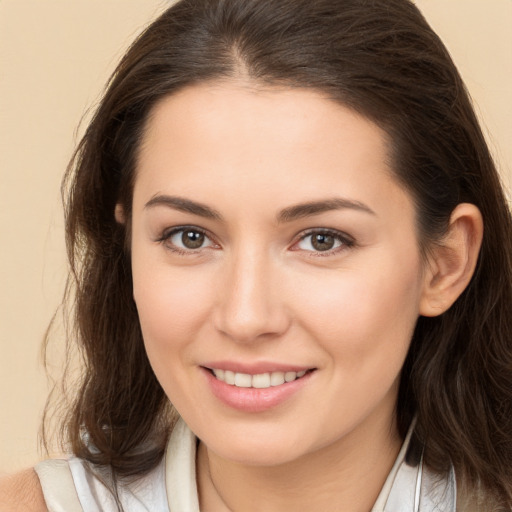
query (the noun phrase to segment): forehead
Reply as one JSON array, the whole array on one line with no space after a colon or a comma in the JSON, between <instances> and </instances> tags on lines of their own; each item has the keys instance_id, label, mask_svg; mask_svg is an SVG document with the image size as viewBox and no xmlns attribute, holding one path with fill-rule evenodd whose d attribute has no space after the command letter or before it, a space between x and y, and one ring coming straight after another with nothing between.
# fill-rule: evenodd
<instances>
[{"instance_id":1,"label":"forehead","mask_svg":"<svg viewBox=\"0 0 512 512\"><path fill-rule=\"evenodd\" d=\"M356 200L371 200L377 206L386 193L405 192L394 177L389 164L389 145L386 133L374 123L316 91L301 89L263 88L241 83L213 83L188 87L161 100L153 109L147 123L139 154L135 194L147 197L173 189L173 193L192 194L196 200L208 203L212 198L223 200L236 196L244 200L246 206L263 207L284 207L280 203L308 201L313 196L340 194Z\"/></svg>"},{"instance_id":2,"label":"forehead","mask_svg":"<svg viewBox=\"0 0 512 512\"><path fill-rule=\"evenodd\" d=\"M227 146L231 142L238 143L243 135L251 135L244 145L248 150L251 142L260 143L270 149L270 134L274 143L272 149L281 148L285 151L291 146L301 145L308 149L319 143L333 147L340 146L347 142L349 132L353 132L352 143L360 135L356 149L363 149L373 143L373 153L377 147L383 155L387 154L387 134L374 123L330 98L320 91L310 89L260 86L247 81L205 83L189 86L160 100L152 109L145 126L142 148L143 154L145 145L159 143L166 137L165 144L173 144L167 135L183 136L182 142L192 133L198 137L203 137L203 143L214 142Z\"/></svg>"}]
</instances>

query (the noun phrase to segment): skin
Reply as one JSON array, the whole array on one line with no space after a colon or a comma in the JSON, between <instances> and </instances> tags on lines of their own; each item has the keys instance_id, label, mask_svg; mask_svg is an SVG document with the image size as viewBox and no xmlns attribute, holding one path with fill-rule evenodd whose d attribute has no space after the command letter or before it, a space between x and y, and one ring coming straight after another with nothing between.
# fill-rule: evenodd
<instances>
[{"instance_id":1,"label":"skin","mask_svg":"<svg viewBox=\"0 0 512 512\"><path fill-rule=\"evenodd\" d=\"M28 469L12 476L2 476L0 479L0 512L46 512L47 510L43 496L42 490L37 475L33 469Z\"/></svg>"},{"instance_id":2,"label":"skin","mask_svg":"<svg viewBox=\"0 0 512 512\"><path fill-rule=\"evenodd\" d=\"M169 398L198 437L197 478L201 509L206 512L311 510L369 512L401 447L394 416L399 375L418 315L435 316L447 310L467 286L475 268L483 232L482 216L474 205L460 204L453 211L446 236L430 249L427 262L419 256L413 200L393 176L388 164L386 138L376 125L313 91L261 89L246 81L193 86L159 103L151 115L141 147L134 189L132 247L134 292L148 355L157 376ZM281 404L256 413L231 408L213 396L202 365L226 359L240 364L271 363L290 364L314 369L299 390ZM46 511L37 474L31 469L0 480L0 511ZM168 232L186 225L207 233L198 249L180 248L182 237ZM297 204L344 198L342 202L316 212L293 217ZM311 230L323 234L330 229L334 248L324 252L312 243ZM183 198L215 210L217 218L183 210ZM182 198L179 207L161 199L164 195ZM118 223L126 222L121 205L115 210Z\"/></svg>"},{"instance_id":3,"label":"skin","mask_svg":"<svg viewBox=\"0 0 512 512\"><path fill-rule=\"evenodd\" d=\"M413 200L393 176L388 164L386 136L374 123L312 91L259 88L248 82L193 85L163 100L152 112L140 150L133 202L132 262L134 293L148 355L164 391L201 442L198 454L198 481L202 508L217 511L339 510L370 511L401 446L394 415L400 373L418 315L442 313L452 299L449 293L439 298L440 264L425 265L418 247ZM202 367L219 359L244 363L277 362L315 369L306 384L286 402L262 412L239 411L224 404L212 394ZM279 212L299 204L338 198L353 202L348 206L278 222ZM311 243L309 229L338 231L342 236L331 251L318 251ZM182 198L215 209L216 218L186 212L162 199L165 195ZM196 249L184 247L180 233L168 234L184 226L205 232L204 244ZM450 263L445 270L454 271L460 267ZM459 291L446 285L455 298Z\"/></svg>"}]
</instances>

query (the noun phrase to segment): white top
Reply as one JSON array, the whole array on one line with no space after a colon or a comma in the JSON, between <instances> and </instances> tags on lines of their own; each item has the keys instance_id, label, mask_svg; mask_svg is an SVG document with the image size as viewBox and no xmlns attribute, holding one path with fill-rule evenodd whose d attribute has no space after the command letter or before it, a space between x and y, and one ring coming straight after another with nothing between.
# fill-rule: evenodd
<instances>
[{"instance_id":1,"label":"white top","mask_svg":"<svg viewBox=\"0 0 512 512\"><path fill-rule=\"evenodd\" d=\"M130 484L118 484L119 498L126 512L199 512L198 495L195 474L195 464L197 439L181 419L173 430L164 457L158 466L145 476ZM405 461L412 433L411 428L371 512L455 512L455 478L452 472L446 481L434 482L434 476L420 463L414 466ZM72 457L67 460L47 460L37 465L35 469L39 477L49 512L117 512L115 501L111 494L97 476L91 472L87 463L80 458Z\"/></svg>"}]
</instances>

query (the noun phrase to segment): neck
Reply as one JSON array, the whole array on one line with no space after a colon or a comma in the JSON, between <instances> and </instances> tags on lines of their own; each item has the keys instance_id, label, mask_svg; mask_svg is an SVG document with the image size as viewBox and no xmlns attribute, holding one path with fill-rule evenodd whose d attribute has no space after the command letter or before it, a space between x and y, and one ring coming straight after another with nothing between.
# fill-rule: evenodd
<instances>
[{"instance_id":1,"label":"neck","mask_svg":"<svg viewBox=\"0 0 512 512\"><path fill-rule=\"evenodd\" d=\"M344 510L355 512L369 512L374 504L400 449L401 443L394 420L376 422L375 418L371 418L352 432L336 442L293 461L275 466L252 466L222 459L201 443L198 450L197 473L201 509L222 512L281 512L291 510L321 510L325 512Z\"/></svg>"}]
</instances>

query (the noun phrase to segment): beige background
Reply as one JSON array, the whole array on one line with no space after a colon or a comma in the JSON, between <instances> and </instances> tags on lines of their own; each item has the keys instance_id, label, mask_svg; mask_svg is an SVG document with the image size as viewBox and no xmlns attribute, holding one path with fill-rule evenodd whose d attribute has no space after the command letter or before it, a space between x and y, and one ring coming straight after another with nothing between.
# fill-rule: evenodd
<instances>
[{"instance_id":1,"label":"beige background","mask_svg":"<svg viewBox=\"0 0 512 512\"><path fill-rule=\"evenodd\" d=\"M163 0L0 0L0 388L0 471L12 471L35 462L39 457L37 450L37 431L47 390L47 381L40 363L40 345L46 327L60 300L66 273L59 189L60 179L78 136L76 130L81 117L98 101L102 87L124 49L143 26L169 3ZM448 46L469 88L487 132L491 146L508 187L512 186L512 87L512 0L418 0L417 4Z\"/></svg>"}]
</instances>

